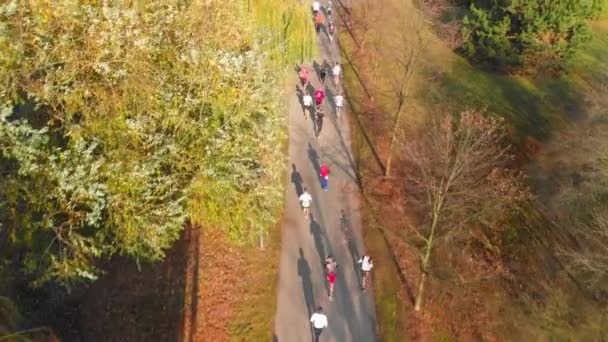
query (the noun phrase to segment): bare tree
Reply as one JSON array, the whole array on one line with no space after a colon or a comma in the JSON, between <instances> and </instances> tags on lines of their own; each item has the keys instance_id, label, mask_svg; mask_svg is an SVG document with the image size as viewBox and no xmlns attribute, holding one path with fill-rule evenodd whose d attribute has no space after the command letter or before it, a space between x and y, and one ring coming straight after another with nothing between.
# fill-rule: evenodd
<instances>
[{"instance_id":1,"label":"bare tree","mask_svg":"<svg viewBox=\"0 0 608 342\"><path fill-rule=\"evenodd\" d=\"M509 146L505 141L505 133L499 120L485 118L480 112L467 111L454 118L449 116L438 122L433 123L423 132L421 137L405 147L407 162L413 166L409 177L414 186L420 190L421 195L417 199L420 203L425 219L420 226L414 229L414 233L421 242L419 253L421 271L415 303L415 311L421 310L425 287L433 249L440 238L459 232L463 233L463 237L472 238L471 230L464 227L484 226L483 232L489 236L480 238L487 242L500 223L499 217L505 215L514 204L526 198L528 193L523 184L521 174L508 170L505 166L512 157Z\"/></svg>"},{"instance_id":2,"label":"bare tree","mask_svg":"<svg viewBox=\"0 0 608 342\"><path fill-rule=\"evenodd\" d=\"M608 133L605 125L598 124L597 120L590 120L588 123L577 125L557 133L552 143L544 148L537 158L539 164L544 165L545 170L559 170L559 172L544 172L532 181L546 188L548 184L558 184L559 191L550 195L542 194L543 204L556 219L556 227L552 231L552 240L555 244L556 255L561 259L572 278L584 290L596 296L602 294L608 297L608 152ZM591 90L587 97L593 107L600 108L607 101L601 98L602 90L596 92Z\"/></svg>"},{"instance_id":3,"label":"bare tree","mask_svg":"<svg viewBox=\"0 0 608 342\"><path fill-rule=\"evenodd\" d=\"M403 132L400 128L401 122L403 115L406 111L407 98L409 93L409 88L413 78L422 46L422 37L423 19L419 11L407 1L397 12L396 17L402 25L395 25L392 27L401 27L394 40L388 42L388 49L384 49L391 57L387 63L391 66L388 70L389 74L384 76L389 80L389 90L387 93L389 103L394 104L393 115L393 127L391 131L391 137L385 171L385 177L391 177L392 164L396 143L399 137Z\"/></svg>"},{"instance_id":4,"label":"bare tree","mask_svg":"<svg viewBox=\"0 0 608 342\"><path fill-rule=\"evenodd\" d=\"M591 222L575 224L574 239L567 244L563 243L557 249L558 253L566 262L567 268L592 291L608 292L608 285L605 283L608 276L608 207L604 205L592 213Z\"/></svg>"}]
</instances>

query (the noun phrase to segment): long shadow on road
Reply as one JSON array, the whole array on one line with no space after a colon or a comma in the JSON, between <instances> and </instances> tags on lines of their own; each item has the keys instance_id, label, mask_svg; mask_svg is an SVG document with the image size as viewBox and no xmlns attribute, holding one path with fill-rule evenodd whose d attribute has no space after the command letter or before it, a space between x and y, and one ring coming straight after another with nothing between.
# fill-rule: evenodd
<instances>
[{"instance_id":1,"label":"long shadow on road","mask_svg":"<svg viewBox=\"0 0 608 342\"><path fill-rule=\"evenodd\" d=\"M303 188L302 183L303 185L303 180L301 175L298 171L294 163L292 163L292 165L291 182L294 184L296 192L298 197L303 193Z\"/></svg>"},{"instance_id":2,"label":"long shadow on road","mask_svg":"<svg viewBox=\"0 0 608 342\"><path fill-rule=\"evenodd\" d=\"M318 254L320 260L320 264L323 266L326 258L325 250L323 242L323 232L319 223L312 218L310 224L310 232L313 237L315 248Z\"/></svg>"},{"instance_id":3,"label":"long shadow on road","mask_svg":"<svg viewBox=\"0 0 608 342\"><path fill-rule=\"evenodd\" d=\"M310 266L303 253L303 249L299 247L299 258L297 262L297 266L298 274L301 278L302 282L302 286L308 315L309 318L312 314L314 306L314 295L312 283L311 278L311 270ZM312 334L312 328L311 331Z\"/></svg>"},{"instance_id":4,"label":"long shadow on road","mask_svg":"<svg viewBox=\"0 0 608 342\"><path fill-rule=\"evenodd\" d=\"M357 262L360 256L356 243L355 238L351 229L351 225L350 220L347 213L351 211L347 209L341 209L340 225L341 231L344 236L344 243L347 245L350 256L350 262L353 268L353 271L357 279L357 283L361 282L360 281L360 274L358 264Z\"/></svg>"},{"instance_id":5,"label":"long shadow on road","mask_svg":"<svg viewBox=\"0 0 608 342\"><path fill-rule=\"evenodd\" d=\"M316 174L318 173L320 168L319 155L315 149L314 149L310 143L308 143L308 157L312 164L314 171L315 175Z\"/></svg>"}]
</instances>

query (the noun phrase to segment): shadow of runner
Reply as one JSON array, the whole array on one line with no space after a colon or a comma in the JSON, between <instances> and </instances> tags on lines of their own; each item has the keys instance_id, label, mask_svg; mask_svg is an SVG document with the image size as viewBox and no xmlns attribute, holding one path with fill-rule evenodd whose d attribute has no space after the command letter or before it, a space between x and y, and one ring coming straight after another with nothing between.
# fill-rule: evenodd
<instances>
[{"instance_id":1,"label":"shadow of runner","mask_svg":"<svg viewBox=\"0 0 608 342\"><path fill-rule=\"evenodd\" d=\"M318 80L320 79L320 73L321 65L315 60L313 60L313 64L312 64L315 75Z\"/></svg>"},{"instance_id":2,"label":"shadow of runner","mask_svg":"<svg viewBox=\"0 0 608 342\"><path fill-rule=\"evenodd\" d=\"M324 118L325 116L325 112L322 110L321 110L316 113L315 121L316 127L316 136L318 139L320 135L323 127Z\"/></svg>"},{"instance_id":3,"label":"shadow of runner","mask_svg":"<svg viewBox=\"0 0 608 342\"><path fill-rule=\"evenodd\" d=\"M319 156L317 152L312 146L309 142L308 145L308 157L311 162L314 169L314 174L317 176L320 168L319 160Z\"/></svg>"},{"instance_id":4,"label":"shadow of runner","mask_svg":"<svg viewBox=\"0 0 608 342\"><path fill-rule=\"evenodd\" d=\"M309 264L305 257L304 257L302 248L300 246L299 251L299 258L297 262L297 268L298 274L302 280L302 286L308 315L307 317L311 316L314 309L314 296L312 284L311 279L311 269ZM310 329L312 334L312 326Z\"/></svg>"},{"instance_id":5,"label":"shadow of runner","mask_svg":"<svg viewBox=\"0 0 608 342\"><path fill-rule=\"evenodd\" d=\"M300 105L304 116L306 115L306 108L304 105L303 98L305 94L303 90L297 85L296 86L296 94Z\"/></svg>"},{"instance_id":6,"label":"shadow of runner","mask_svg":"<svg viewBox=\"0 0 608 342\"><path fill-rule=\"evenodd\" d=\"M349 148L345 141L342 133L340 129L339 129L336 124L335 128L339 139L340 145L342 152L348 161L351 170L353 171L356 184L361 189L362 187L361 178L358 172L358 170L357 166L354 161L349 150Z\"/></svg>"},{"instance_id":7,"label":"shadow of runner","mask_svg":"<svg viewBox=\"0 0 608 342\"><path fill-rule=\"evenodd\" d=\"M306 89L305 89L307 93L314 97L315 88L314 87L309 81L307 85L306 84Z\"/></svg>"},{"instance_id":8,"label":"shadow of runner","mask_svg":"<svg viewBox=\"0 0 608 342\"><path fill-rule=\"evenodd\" d=\"M344 235L345 243L347 246L349 253L351 257L351 264L358 283L361 283L358 261L359 257L360 257L357 245L351 229L351 225L350 220L346 211L342 208L340 219L340 228Z\"/></svg>"},{"instance_id":9,"label":"shadow of runner","mask_svg":"<svg viewBox=\"0 0 608 342\"><path fill-rule=\"evenodd\" d=\"M302 187L303 180L294 163L292 163L292 165L291 182L294 184L296 192L298 197L303 193L303 185Z\"/></svg>"},{"instance_id":10,"label":"shadow of runner","mask_svg":"<svg viewBox=\"0 0 608 342\"><path fill-rule=\"evenodd\" d=\"M313 237L315 247L320 259L320 264L323 268L325 260L325 250L323 242L323 236L324 234L319 223L313 218L311 218L310 225L310 232Z\"/></svg>"}]
</instances>

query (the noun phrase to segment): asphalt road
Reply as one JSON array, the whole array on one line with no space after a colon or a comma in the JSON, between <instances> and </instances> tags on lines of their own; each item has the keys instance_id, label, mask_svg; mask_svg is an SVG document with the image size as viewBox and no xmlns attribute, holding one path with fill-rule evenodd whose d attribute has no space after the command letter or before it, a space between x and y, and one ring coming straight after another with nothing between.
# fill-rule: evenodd
<instances>
[{"instance_id":1,"label":"asphalt road","mask_svg":"<svg viewBox=\"0 0 608 342\"><path fill-rule=\"evenodd\" d=\"M371 291L363 292L360 287L360 274L357 259L364 252L360 235L361 223L359 190L354 169L354 157L351 150L347 103L340 119L336 118L333 97L337 91L329 72L324 87L326 98L323 104L325 119L319 137L315 135L315 125L310 117L305 121L301 104L301 94L295 90L290 94L289 117L289 154L290 160L289 185L286 191L285 216L283 228L278 294L278 305L275 320L275 342L312 341L312 330L309 319L317 305L323 306L329 325L322 333L320 341L348 342L352 341L371 342L376 341L374 305ZM320 56L314 60L321 65L325 59L330 64L339 60L339 52L335 41L331 45L323 29L318 38ZM333 302L329 300L323 264L327 255L332 255L339 265ZM310 219L305 220L297 198L305 186L313 198ZM318 172L321 163L327 164L331 171L328 191L324 192L321 188ZM318 89L321 85L311 62L309 66L312 89Z\"/></svg>"}]
</instances>

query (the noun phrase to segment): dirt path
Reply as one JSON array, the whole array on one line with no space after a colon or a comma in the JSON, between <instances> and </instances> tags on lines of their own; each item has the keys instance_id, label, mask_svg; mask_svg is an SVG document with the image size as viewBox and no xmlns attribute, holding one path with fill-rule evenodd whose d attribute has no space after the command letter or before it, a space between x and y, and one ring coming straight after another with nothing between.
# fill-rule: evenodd
<instances>
[{"instance_id":1,"label":"dirt path","mask_svg":"<svg viewBox=\"0 0 608 342\"><path fill-rule=\"evenodd\" d=\"M320 340L346 342L353 341L376 342L374 305L370 290L364 293L359 287L360 277L357 260L363 250L360 232L361 226L359 190L353 165L354 159L350 146L350 136L347 112L340 119L336 118L333 97L336 91L328 74L324 88L326 96L323 106L326 115L320 137L316 138L312 119L304 120L299 94L295 90L290 94L289 119L289 151L290 163L289 186L286 192L286 198L278 292L278 306L275 321L275 333L274 342L288 342L311 341L312 336L309 318L317 304L322 306L330 324L323 332ZM339 264L334 300L329 302L323 264L327 255L332 255ZM321 56L316 59L318 63L339 61L339 52L334 42L331 46L324 29L317 40ZM298 202L298 196L305 186L314 199L311 207L312 219L305 220ZM330 167L329 191L325 192L321 189L318 173L320 163L325 163ZM310 79L314 90L322 84L315 73L311 71Z\"/></svg>"}]
</instances>

